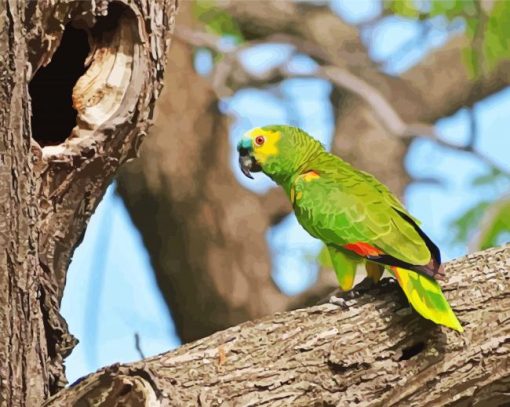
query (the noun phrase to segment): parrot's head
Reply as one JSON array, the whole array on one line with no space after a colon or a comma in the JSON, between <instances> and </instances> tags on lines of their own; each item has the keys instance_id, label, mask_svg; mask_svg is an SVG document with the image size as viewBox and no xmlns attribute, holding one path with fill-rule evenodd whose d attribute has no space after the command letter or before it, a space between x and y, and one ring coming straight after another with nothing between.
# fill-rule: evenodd
<instances>
[{"instance_id":1,"label":"parrot's head","mask_svg":"<svg viewBox=\"0 0 510 407\"><path fill-rule=\"evenodd\" d=\"M257 127L245 133L239 142L237 148L239 155L239 163L241 170L246 177L253 178L251 172L263 172L277 182L281 183L290 178L314 155L324 150L323 146L316 140L299 128L283 125L270 125L272 126Z\"/></svg>"}]
</instances>

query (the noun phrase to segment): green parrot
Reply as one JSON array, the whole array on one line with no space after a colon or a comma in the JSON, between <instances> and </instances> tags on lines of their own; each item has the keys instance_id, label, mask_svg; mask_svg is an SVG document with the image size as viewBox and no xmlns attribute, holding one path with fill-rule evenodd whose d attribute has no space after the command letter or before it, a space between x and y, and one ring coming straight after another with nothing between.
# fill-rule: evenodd
<instances>
[{"instance_id":1,"label":"green parrot","mask_svg":"<svg viewBox=\"0 0 510 407\"><path fill-rule=\"evenodd\" d=\"M281 125L272 125L253 129L244 134L237 147L240 167L245 175L252 179L251 172L261 171L283 187L292 204L298 221L307 232L324 243L327 247L341 290L348 291L352 289L358 263L365 263L368 277L377 284L386 268L393 274L411 304L423 317L463 333L463 329L443 294L437 280L444 280L444 269L441 265L440 252L438 248L419 227L419 221L410 215L399 200L381 183L371 175L356 169L338 157L327 152L321 143L299 128Z\"/></svg>"}]
</instances>

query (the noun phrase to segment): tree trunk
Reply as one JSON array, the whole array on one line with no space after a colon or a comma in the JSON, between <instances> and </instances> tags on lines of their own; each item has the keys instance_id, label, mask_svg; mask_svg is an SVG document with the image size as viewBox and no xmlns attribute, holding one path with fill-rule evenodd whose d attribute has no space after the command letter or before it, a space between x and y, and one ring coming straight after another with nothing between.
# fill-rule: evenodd
<instances>
[{"instance_id":1,"label":"tree trunk","mask_svg":"<svg viewBox=\"0 0 510 407\"><path fill-rule=\"evenodd\" d=\"M148 2L144 0L111 3L107 1L29 2L3 0L0 4L3 28L0 32L1 59L0 116L0 192L2 199L0 212L0 406L35 406L65 385L63 360L75 344L59 311L67 268L73 251L83 235L87 222L119 165L127 159L134 156L151 118L154 102L160 91L164 62L176 10L176 1Z\"/></svg>"},{"instance_id":2,"label":"tree trunk","mask_svg":"<svg viewBox=\"0 0 510 407\"><path fill-rule=\"evenodd\" d=\"M380 406L502 406L510 404L510 245L469 255L446 265L448 280L443 289L466 331L462 334L436 325L412 312L396 284L389 283L348 302L349 309L345 310L330 304L274 315L256 322L248 322L186 345L174 351L128 365L115 365L88 376L52 398L45 406L90 405L93 400L101 400L107 405L154 406L251 406L260 405L283 406L339 405Z\"/></svg>"}]
</instances>

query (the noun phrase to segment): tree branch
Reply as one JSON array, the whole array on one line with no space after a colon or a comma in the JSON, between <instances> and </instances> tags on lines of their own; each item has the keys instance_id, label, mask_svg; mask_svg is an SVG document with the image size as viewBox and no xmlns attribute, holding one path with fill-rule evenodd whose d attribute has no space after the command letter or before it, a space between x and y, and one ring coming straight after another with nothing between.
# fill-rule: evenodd
<instances>
[{"instance_id":1,"label":"tree branch","mask_svg":"<svg viewBox=\"0 0 510 407\"><path fill-rule=\"evenodd\" d=\"M140 336L137 331L136 333L135 331L134 338L135 348L137 352L140 357L140 359L145 359L145 356L143 351L141 347L141 341Z\"/></svg>"},{"instance_id":2,"label":"tree branch","mask_svg":"<svg viewBox=\"0 0 510 407\"><path fill-rule=\"evenodd\" d=\"M97 399L141 405L256 405L282 405L307 406L315 404L349 405L353 403L376 406L399 405L413 406L434 405L501 405L510 402L510 395L503 390L510 384L510 294L508 288L510 277L510 245L473 254L447 264L448 281L444 286L444 292L466 329L464 335L435 325L411 312L395 285L381 286L349 302L349 310L343 310L329 304L274 315L254 323L250 322L231 328L167 353L132 364L111 366L89 376L53 397L45 406L75 405Z\"/></svg>"},{"instance_id":3,"label":"tree branch","mask_svg":"<svg viewBox=\"0 0 510 407\"><path fill-rule=\"evenodd\" d=\"M258 6L252 2L240 2L225 1L220 5L235 17L242 27L246 27L247 39L258 39L280 33L280 40L292 44L302 51L314 57L321 57L330 67L324 67L327 77L341 89L347 90L360 98L371 107L372 112L390 134L405 138L419 135L428 137L445 147L472 153L487 165L509 175L509 171L502 168L487 156L469 146L464 147L448 143L440 138L431 123L464 107L468 107L510 84L510 61L501 61L495 69L476 78L472 77L461 54L470 44L466 36L457 36L442 47L432 52L420 63L397 79L381 73L370 59L356 28L345 23L325 6L312 6L300 3L282 2L266 2L263 10L254 10ZM300 24L293 20L306 12L311 16ZM326 30L332 40L324 40L323 34ZM342 51L339 48L338 38L342 38Z\"/></svg>"},{"instance_id":4,"label":"tree branch","mask_svg":"<svg viewBox=\"0 0 510 407\"><path fill-rule=\"evenodd\" d=\"M500 166L491 158L482 152L475 149L474 145L476 134L476 123L472 112L470 116L470 139L465 146L452 143L445 140L439 135L435 126L425 123L406 123L388 100L376 88L360 78L341 68L325 66L321 68L318 75L329 79L337 86L349 91L358 96L366 103L370 106L380 122L389 132L397 137L404 139L413 138L417 136L422 136L427 138L442 146L458 151L470 153L488 166L509 177L510 177L510 171Z\"/></svg>"},{"instance_id":5,"label":"tree branch","mask_svg":"<svg viewBox=\"0 0 510 407\"><path fill-rule=\"evenodd\" d=\"M286 79L300 77L317 77L327 79L338 88L351 93L362 100L370 107L380 123L391 135L404 139L420 136L427 137L441 146L472 154L481 161L493 169L510 177L510 172L499 165L487 155L475 149L474 144L476 129L473 112L470 116L470 141L464 146L454 144L444 140L438 134L435 126L427 123L415 122L406 122L396 108L383 92L359 75L352 73L346 68L331 65L333 61L321 46L306 39L299 38L294 35L278 33L266 36L262 41L272 43L286 43L293 46L299 51L307 54L319 61L327 64L319 67L316 72L304 75L291 72L286 68L287 61L265 72L257 74L250 74L243 67L239 59L240 53L248 48L259 44L262 40L258 39L246 42L242 46L229 50L225 55L224 60L217 64L213 78L213 86L220 96L230 95L236 89L250 86L259 87L279 82ZM223 52L218 37L207 33L202 33L184 29L179 32L180 38L194 45L208 46L218 52ZM482 85L483 79L473 87L470 97L478 97L479 89ZM457 43L459 39L454 39L452 43Z\"/></svg>"},{"instance_id":6,"label":"tree branch","mask_svg":"<svg viewBox=\"0 0 510 407\"><path fill-rule=\"evenodd\" d=\"M488 74L477 78L472 77L464 61L463 51L470 44L466 36L456 36L444 46L433 51L420 63L405 73L400 78L384 75L370 58L356 27L347 24L334 14L328 6L284 1L265 1L263 8L256 2L239 2L229 0L220 2L219 6L230 13L238 22L248 40L258 40L277 33L285 33L319 47L328 58L330 64L356 71L358 75L377 87L408 123L417 122L430 123L453 113L462 107L469 106L510 84L510 61L501 61L499 65ZM480 92L473 93L472 88L477 88ZM307 19L301 18L306 13Z\"/></svg>"}]
</instances>

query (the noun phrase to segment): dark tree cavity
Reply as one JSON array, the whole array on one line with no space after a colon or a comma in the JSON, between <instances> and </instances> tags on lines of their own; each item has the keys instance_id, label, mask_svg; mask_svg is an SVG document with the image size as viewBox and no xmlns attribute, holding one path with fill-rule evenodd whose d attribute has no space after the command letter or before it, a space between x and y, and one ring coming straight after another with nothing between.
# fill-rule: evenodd
<instances>
[{"instance_id":1,"label":"dark tree cavity","mask_svg":"<svg viewBox=\"0 0 510 407\"><path fill-rule=\"evenodd\" d=\"M48 65L39 69L34 76L29 85L29 91L32 102L32 115L31 122L33 139L41 146L54 145L62 143L70 135L73 128L76 124L77 112L73 106L72 94L73 88L77 81L86 71L85 61L90 50L86 31L73 27L70 22L66 27L60 45Z\"/></svg>"}]
</instances>

